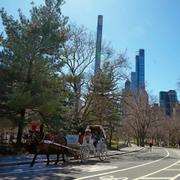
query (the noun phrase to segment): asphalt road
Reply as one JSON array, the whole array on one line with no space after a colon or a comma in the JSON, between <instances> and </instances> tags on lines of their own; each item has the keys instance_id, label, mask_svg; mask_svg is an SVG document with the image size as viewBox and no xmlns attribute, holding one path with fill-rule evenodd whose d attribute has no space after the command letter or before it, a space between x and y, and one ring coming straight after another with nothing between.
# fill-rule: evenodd
<instances>
[{"instance_id":1,"label":"asphalt road","mask_svg":"<svg viewBox=\"0 0 180 180\"><path fill-rule=\"evenodd\" d=\"M134 153L121 155L119 156L109 157L105 162L101 162L97 159L91 159L88 163L84 164L77 162L70 162L65 165L60 164L56 165L51 164L47 166L43 163L38 163L30 168L28 164L23 165L4 167L0 167L0 179L7 180L31 179L40 180L48 179L69 180L75 179L77 180L88 179L97 180L134 180L153 180L157 179L160 180L167 179L171 180L178 179L180 180L180 149L172 149L158 148L154 147L151 153L148 148L138 152Z\"/></svg>"}]
</instances>

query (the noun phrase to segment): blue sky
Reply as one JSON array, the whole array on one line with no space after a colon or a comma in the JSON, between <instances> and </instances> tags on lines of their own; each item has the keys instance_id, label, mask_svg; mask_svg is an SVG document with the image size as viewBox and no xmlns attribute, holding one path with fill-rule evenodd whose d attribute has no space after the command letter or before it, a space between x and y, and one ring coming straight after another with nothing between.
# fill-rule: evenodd
<instances>
[{"instance_id":1,"label":"blue sky","mask_svg":"<svg viewBox=\"0 0 180 180\"><path fill-rule=\"evenodd\" d=\"M180 5L180 0L102 0L66 0L66 4L62 8L63 15L69 16L71 22L74 22L79 25L83 25L92 31L96 32L97 15L101 14L104 18L103 35L103 39L106 41L111 41L112 46L118 51L125 51L127 48L127 56L129 57L129 61L133 72L135 64L135 59L136 51L141 48L145 49L145 76L148 91L153 95L158 96L160 91L164 90L165 91L172 89L177 90L177 82L180 77L180 25L179 21L180 17L180 13L179 9ZM21 8L24 14L28 15L28 11L31 6L30 5L31 0L0 0L0 6L5 8L8 12L14 16L17 16L17 9ZM39 4L43 2L43 0L35 0L35 4ZM0 28L2 31L2 25Z\"/></svg>"}]
</instances>

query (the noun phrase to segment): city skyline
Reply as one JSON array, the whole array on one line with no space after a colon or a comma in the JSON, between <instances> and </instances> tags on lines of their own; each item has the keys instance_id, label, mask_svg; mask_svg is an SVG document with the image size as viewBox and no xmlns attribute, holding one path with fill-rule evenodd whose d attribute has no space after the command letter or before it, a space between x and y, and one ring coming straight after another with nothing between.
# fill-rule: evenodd
<instances>
[{"instance_id":1,"label":"city skyline","mask_svg":"<svg viewBox=\"0 0 180 180\"><path fill-rule=\"evenodd\" d=\"M177 89L177 82L180 77L179 69L180 65L178 54L180 51L179 41L180 43L180 25L178 25L178 20L180 17L180 13L178 9L180 2L176 0L172 3L167 0L152 1L134 0L136 1L122 0L105 1L89 0L84 1L80 0L67 0L65 5L62 8L62 14L70 17L70 22L74 22L79 25L83 25L91 31L96 32L97 20L97 15L102 14L104 18L103 37L104 41L111 41L113 46L117 50L125 51L127 48L127 55L132 69L129 70L129 78L130 76L130 72L135 68L134 59L137 49L145 49L146 53L146 63L145 67L146 71L146 80L147 90L157 97L159 97L159 91L166 91L173 89L177 91L179 98L179 92ZM25 4L18 0L13 5L11 0L1 0L0 6L5 8L9 14L11 14L16 18L18 13L17 11L19 7L26 16L29 14L30 4L31 0L27 0ZM35 4L41 4L44 0L36 0ZM2 25L0 28L2 31Z\"/></svg>"},{"instance_id":2,"label":"city skyline","mask_svg":"<svg viewBox=\"0 0 180 180\"><path fill-rule=\"evenodd\" d=\"M172 89L176 90L180 97L180 93L177 89L177 82L180 77L180 73L177 67L180 67L180 63L178 60L178 53L180 49L178 45L178 40L180 40L180 35L179 33L180 27L175 21L180 15L178 8L180 4L177 0L175 0L173 4L166 0L152 1L146 2L142 0L137 0L133 1L127 0L114 0L110 2L106 0L105 2L101 0L97 2L96 0L88 0L84 1L78 0L76 2L72 0L68 0L63 11L69 15L71 21L84 26L95 32L96 28L96 20L98 15L102 14L104 19L103 28L103 39L106 41L111 41L116 50L127 51L131 68L129 71L129 79L130 77L130 73L135 67L134 58L138 49L145 49L146 53L146 62L145 67L146 71L145 75L146 79L145 83L147 91L154 95L159 99L159 91L167 91ZM79 8L84 10L80 11L79 12ZM82 14L86 14L86 16L82 16ZM73 11L69 12L70 8ZM78 7L73 9L72 7Z\"/></svg>"}]
</instances>

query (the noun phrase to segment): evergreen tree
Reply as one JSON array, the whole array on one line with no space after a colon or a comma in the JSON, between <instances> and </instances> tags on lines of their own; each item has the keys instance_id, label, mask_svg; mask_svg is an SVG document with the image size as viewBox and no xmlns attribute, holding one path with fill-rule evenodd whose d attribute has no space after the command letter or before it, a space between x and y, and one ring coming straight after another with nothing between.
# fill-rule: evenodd
<instances>
[{"instance_id":1,"label":"evergreen tree","mask_svg":"<svg viewBox=\"0 0 180 180\"><path fill-rule=\"evenodd\" d=\"M87 112L88 114L87 118L91 124L99 124L104 126L108 135L109 140L109 144L111 147L111 142L113 137L113 133L116 131L121 119L121 99L120 90L118 86L119 82L123 77L124 75L121 70L126 66L126 60L123 56L118 57L115 61L110 63L109 61L105 62L101 71L98 72L93 78L89 94L89 101L91 101L91 104Z\"/></svg>"},{"instance_id":2,"label":"evergreen tree","mask_svg":"<svg viewBox=\"0 0 180 180\"><path fill-rule=\"evenodd\" d=\"M60 86L55 83L59 83L58 71L63 66L63 62L59 60L59 50L67 38L68 29L66 26L68 19L61 14L61 7L63 3L63 0L45 0L45 4L38 7L33 6L30 12L30 17L29 19L22 14L21 10L19 10L19 18L17 21L3 9L0 12L5 32L1 35L0 70L0 81L1 85L0 92L0 102L1 110L0 114L3 116L5 115L16 120L18 127L17 142L18 146L21 142L22 133L25 122L25 116L28 109L36 109L51 104L56 105L56 103L51 103L58 99L60 91L53 87Z\"/></svg>"}]
</instances>

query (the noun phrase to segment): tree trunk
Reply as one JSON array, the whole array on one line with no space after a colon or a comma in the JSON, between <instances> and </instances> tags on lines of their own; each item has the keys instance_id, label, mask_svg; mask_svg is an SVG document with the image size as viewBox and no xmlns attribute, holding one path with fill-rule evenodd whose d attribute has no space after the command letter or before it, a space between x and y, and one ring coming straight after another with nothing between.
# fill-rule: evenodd
<instances>
[{"instance_id":1,"label":"tree trunk","mask_svg":"<svg viewBox=\"0 0 180 180\"><path fill-rule=\"evenodd\" d=\"M144 137L141 137L140 140L140 144L143 148L145 143L144 142Z\"/></svg>"},{"instance_id":2,"label":"tree trunk","mask_svg":"<svg viewBox=\"0 0 180 180\"><path fill-rule=\"evenodd\" d=\"M22 136L23 130L24 118L25 114L25 110L24 108L21 112L21 118L18 123L18 131L16 145L18 147L22 146L21 145Z\"/></svg>"},{"instance_id":3,"label":"tree trunk","mask_svg":"<svg viewBox=\"0 0 180 180\"><path fill-rule=\"evenodd\" d=\"M73 121L74 123L74 127L77 131L77 128L81 125L80 116L79 110L80 108L80 94L81 90L80 85L79 87L80 82L74 81L74 86L73 88L75 97L74 95L74 117Z\"/></svg>"},{"instance_id":4,"label":"tree trunk","mask_svg":"<svg viewBox=\"0 0 180 180\"><path fill-rule=\"evenodd\" d=\"M140 145L139 137L136 138L137 144L137 146L141 146Z\"/></svg>"},{"instance_id":5,"label":"tree trunk","mask_svg":"<svg viewBox=\"0 0 180 180\"><path fill-rule=\"evenodd\" d=\"M109 143L109 147L111 147L112 143L112 138L113 132L113 128L111 126L110 130Z\"/></svg>"}]
</instances>

